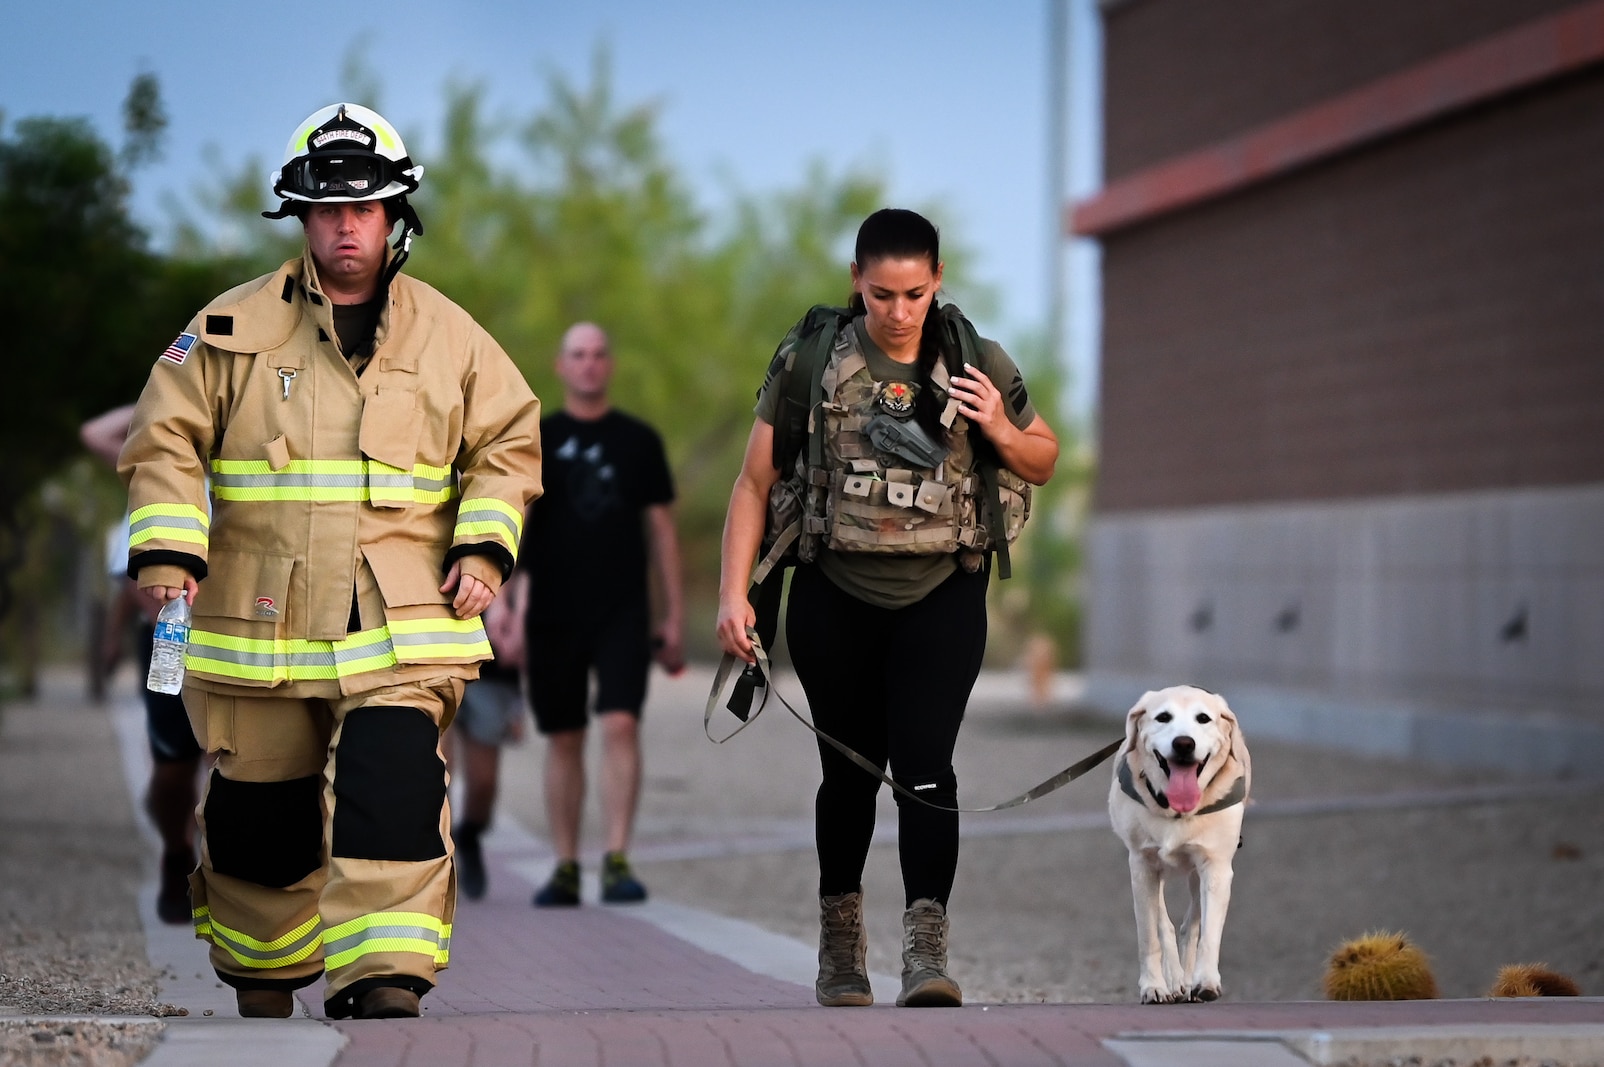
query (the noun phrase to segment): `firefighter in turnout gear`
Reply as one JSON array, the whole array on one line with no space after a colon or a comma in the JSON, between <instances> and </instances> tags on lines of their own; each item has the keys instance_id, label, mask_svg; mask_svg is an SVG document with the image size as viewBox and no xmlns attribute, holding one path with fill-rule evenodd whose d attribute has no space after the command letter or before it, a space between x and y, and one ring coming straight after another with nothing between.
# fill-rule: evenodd
<instances>
[{"instance_id":1,"label":"firefighter in turnout gear","mask_svg":"<svg viewBox=\"0 0 1604 1067\"><path fill-rule=\"evenodd\" d=\"M186 596L194 606L183 697L198 741L218 758L200 807L203 858L190 883L194 922L220 978L235 988L242 1016L288 1017L296 990L326 975L325 1010L331 1018L412 1016L448 961L455 888L441 732L490 649L480 617L514 564L526 508L540 492L539 403L508 356L470 316L431 287L398 273L420 221L406 199L421 177L393 127L370 109L343 103L312 114L293 135L273 189L286 201L271 217L297 216L306 234L304 255L213 300L156 360L118 465L130 492L130 574L154 601Z\"/></svg>"}]
</instances>

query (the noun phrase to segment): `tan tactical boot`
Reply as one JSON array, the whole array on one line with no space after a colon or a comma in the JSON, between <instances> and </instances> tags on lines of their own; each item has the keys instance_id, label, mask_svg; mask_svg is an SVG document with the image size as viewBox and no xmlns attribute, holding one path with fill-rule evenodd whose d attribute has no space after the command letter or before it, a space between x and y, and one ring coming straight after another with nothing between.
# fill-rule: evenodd
<instances>
[{"instance_id":1,"label":"tan tactical boot","mask_svg":"<svg viewBox=\"0 0 1604 1067\"><path fill-rule=\"evenodd\" d=\"M818 1003L825 1006L871 1006L874 1000L866 969L867 939L863 921L861 892L821 897L821 926L819 956L819 973L816 985Z\"/></svg>"},{"instance_id":2,"label":"tan tactical boot","mask_svg":"<svg viewBox=\"0 0 1604 1067\"><path fill-rule=\"evenodd\" d=\"M898 1006L929 1007L962 1006L961 988L946 974L949 922L942 904L930 898L922 898L915 901L904 913L902 989L896 1002Z\"/></svg>"}]
</instances>

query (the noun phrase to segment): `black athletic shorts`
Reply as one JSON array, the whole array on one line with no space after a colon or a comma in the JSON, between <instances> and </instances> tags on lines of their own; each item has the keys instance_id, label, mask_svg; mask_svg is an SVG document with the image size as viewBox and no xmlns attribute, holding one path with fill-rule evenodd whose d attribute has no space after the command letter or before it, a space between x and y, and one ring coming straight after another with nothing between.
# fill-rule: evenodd
<instances>
[{"instance_id":1,"label":"black athletic shorts","mask_svg":"<svg viewBox=\"0 0 1604 1067\"><path fill-rule=\"evenodd\" d=\"M530 701L538 731L544 735L584 728L588 722L587 699L592 672L596 680L595 708L599 711L624 711L639 716L644 702L651 659L648 606L644 600L626 602L592 623L570 618L530 618L527 626L525 652Z\"/></svg>"},{"instance_id":2,"label":"black athletic shorts","mask_svg":"<svg viewBox=\"0 0 1604 1067\"><path fill-rule=\"evenodd\" d=\"M138 647L139 685L145 702L147 738L153 760L157 763L174 763L197 759L201 754L201 748L196 740L181 696L156 693L144 688L144 680L148 670L153 648L153 626L142 622L138 629Z\"/></svg>"}]
</instances>

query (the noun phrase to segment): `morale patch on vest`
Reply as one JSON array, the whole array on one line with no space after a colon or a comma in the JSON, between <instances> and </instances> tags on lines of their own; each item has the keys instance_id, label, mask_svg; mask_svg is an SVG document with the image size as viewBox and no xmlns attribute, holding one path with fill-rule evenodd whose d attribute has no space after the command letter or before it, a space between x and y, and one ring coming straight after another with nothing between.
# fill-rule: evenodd
<instances>
[{"instance_id":1,"label":"morale patch on vest","mask_svg":"<svg viewBox=\"0 0 1604 1067\"><path fill-rule=\"evenodd\" d=\"M232 315L208 315L206 319L205 331L219 336L231 336L233 332L234 320Z\"/></svg>"},{"instance_id":2,"label":"morale patch on vest","mask_svg":"<svg viewBox=\"0 0 1604 1067\"><path fill-rule=\"evenodd\" d=\"M190 350L197 339L197 335L185 332L180 334L161 354L159 358L180 365L184 363Z\"/></svg>"},{"instance_id":3,"label":"morale patch on vest","mask_svg":"<svg viewBox=\"0 0 1604 1067\"><path fill-rule=\"evenodd\" d=\"M898 418L904 418L913 412L916 394L916 386L912 382L897 380L888 380L878 384L876 401L883 411Z\"/></svg>"}]
</instances>

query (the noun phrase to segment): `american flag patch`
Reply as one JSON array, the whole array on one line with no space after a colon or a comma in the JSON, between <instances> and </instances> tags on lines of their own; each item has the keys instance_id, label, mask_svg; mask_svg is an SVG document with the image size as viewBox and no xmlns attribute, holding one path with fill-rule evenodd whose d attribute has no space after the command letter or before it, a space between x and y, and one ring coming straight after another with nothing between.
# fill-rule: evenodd
<instances>
[{"instance_id":1,"label":"american flag patch","mask_svg":"<svg viewBox=\"0 0 1604 1067\"><path fill-rule=\"evenodd\" d=\"M185 360L189 351L197 339L196 335L186 332L181 334L161 353L160 358L181 365Z\"/></svg>"}]
</instances>

